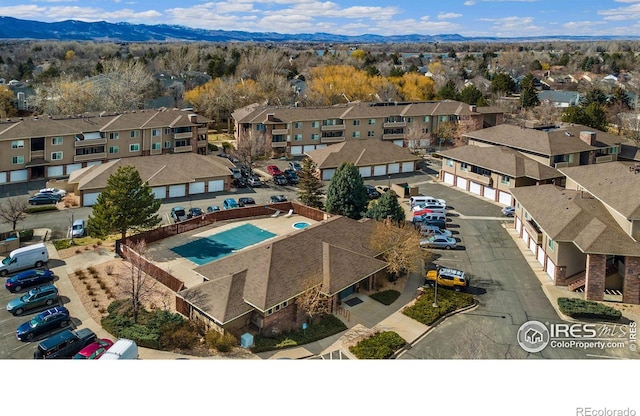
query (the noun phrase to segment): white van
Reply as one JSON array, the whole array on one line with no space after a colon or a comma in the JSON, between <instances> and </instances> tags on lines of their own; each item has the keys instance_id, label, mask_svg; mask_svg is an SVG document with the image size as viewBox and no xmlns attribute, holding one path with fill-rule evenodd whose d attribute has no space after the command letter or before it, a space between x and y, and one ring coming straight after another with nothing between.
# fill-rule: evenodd
<instances>
[{"instance_id":1,"label":"white van","mask_svg":"<svg viewBox=\"0 0 640 416\"><path fill-rule=\"evenodd\" d=\"M138 346L134 341L122 338L116 341L99 359L138 359L139 356L138 351Z\"/></svg>"},{"instance_id":2,"label":"white van","mask_svg":"<svg viewBox=\"0 0 640 416\"><path fill-rule=\"evenodd\" d=\"M72 237L84 237L86 233L85 221L83 219L79 219L74 221L72 225L71 232Z\"/></svg>"},{"instance_id":3,"label":"white van","mask_svg":"<svg viewBox=\"0 0 640 416\"><path fill-rule=\"evenodd\" d=\"M49 256L47 248L44 243L40 243L23 247L14 250L10 252L9 256L2 260L0 267L0 276L5 276L8 274L27 269L41 267L49 261Z\"/></svg>"},{"instance_id":4,"label":"white van","mask_svg":"<svg viewBox=\"0 0 640 416\"><path fill-rule=\"evenodd\" d=\"M409 198L409 203L412 208L417 205L429 204L440 205L444 206L446 209L446 200L442 199L438 199L431 196L413 196Z\"/></svg>"}]
</instances>

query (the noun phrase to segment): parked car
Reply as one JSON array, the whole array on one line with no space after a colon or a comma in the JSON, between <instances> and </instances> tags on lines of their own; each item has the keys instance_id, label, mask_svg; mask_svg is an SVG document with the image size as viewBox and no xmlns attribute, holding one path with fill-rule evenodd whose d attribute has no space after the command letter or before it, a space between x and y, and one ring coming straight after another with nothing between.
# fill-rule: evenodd
<instances>
[{"instance_id":1,"label":"parked car","mask_svg":"<svg viewBox=\"0 0 640 416\"><path fill-rule=\"evenodd\" d=\"M288 183L292 185L297 185L299 182L299 177L295 170L291 169L288 169L283 172L286 178Z\"/></svg>"},{"instance_id":2,"label":"parked car","mask_svg":"<svg viewBox=\"0 0 640 416\"><path fill-rule=\"evenodd\" d=\"M288 181L284 174L280 173L281 174L274 175L273 178L275 184L281 186L287 185L288 183Z\"/></svg>"},{"instance_id":3,"label":"parked car","mask_svg":"<svg viewBox=\"0 0 640 416\"><path fill-rule=\"evenodd\" d=\"M389 187L385 186L377 185L379 186L375 186L375 188L379 193L381 195L386 192L389 191Z\"/></svg>"},{"instance_id":4,"label":"parked car","mask_svg":"<svg viewBox=\"0 0 640 416\"><path fill-rule=\"evenodd\" d=\"M72 357L74 359L98 359L115 343L106 337L102 339L98 339L90 344L83 348Z\"/></svg>"},{"instance_id":5,"label":"parked car","mask_svg":"<svg viewBox=\"0 0 640 416\"><path fill-rule=\"evenodd\" d=\"M218 205L214 205L212 206L208 206L207 208L207 212L211 212L220 211L220 207Z\"/></svg>"},{"instance_id":6,"label":"parked car","mask_svg":"<svg viewBox=\"0 0 640 416\"><path fill-rule=\"evenodd\" d=\"M44 243L38 243L18 248L11 251L8 256L3 259L0 264L0 276L5 276L11 273L33 268L39 268L46 264L49 260L49 255L47 247Z\"/></svg>"},{"instance_id":7,"label":"parked car","mask_svg":"<svg viewBox=\"0 0 640 416\"><path fill-rule=\"evenodd\" d=\"M421 216L427 214L435 214L446 215L446 209L442 207L437 207L439 208L425 208L416 210L412 212L414 216Z\"/></svg>"},{"instance_id":8,"label":"parked car","mask_svg":"<svg viewBox=\"0 0 640 416\"><path fill-rule=\"evenodd\" d=\"M289 168L297 172L298 171L302 170L302 167L300 163L296 161L292 161L288 163Z\"/></svg>"},{"instance_id":9,"label":"parked car","mask_svg":"<svg viewBox=\"0 0 640 416\"><path fill-rule=\"evenodd\" d=\"M175 223L183 221L187 219L187 214L185 208L181 206L178 206L171 209L171 217L173 218L174 222Z\"/></svg>"},{"instance_id":10,"label":"parked car","mask_svg":"<svg viewBox=\"0 0 640 416\"><path fill-rule=\"evenodd\" d=\"M260 177L254 175L248 179L248 182L249 186L254 187L260 187L262 186L262 182L260 178Z\"/></svg>"},{"instance_id":11,"label":"parked car","mask_svg":"<svg viewBox=\"0 0 640 416\"><path fill-rule=\"evenodd\" d=\"M242 173L240 169L241 168L235 167L231 168L229 168L231 172L234 179L238 179L242 178Z\"/></svg>"},{"instance_id":12,"label":"parked car","mask_svg":"<svg viewBox=\"0 0 640 416\"><path fill-rule=\"evenodd\" d=\"M204 213L202 209L201 208L193 207L189 209L187 214L187 218L193 218L195 217L204 215Z\"/></svg>"},{"instance_id":13,"label":"parked car","mask_svg":"<svg viewBox=\"0 0 640 416\"><path fill-rule=\"evenodd\" d=\"M420 232L422 235L429 236L434 235L444 237L450 237L452 236L452 232L450 230L442 229L436 226L432 225L425 225L423 224L420 228Z\"/></svg>"},{"instance_id":14,"label":"parked car","mask_svg":"<svg viewBox=\"0 0 640 416\"><path fill-rule=\"evenodd\" d=\"M426 204L422 204L414 205L411 209L413 212L427 209L444 213L446 213L446 206L442 204L436 203L424 203Z\"/></svg>"},{"instance_id":15,"label":"parked car","mask_svg":"<svg viewBox=\"0 0 640 416\"><path fill-rule=\"evenodd\" d=\"M254 199L250 197L242 197L238 199L238 205L241 207L243 207L247 205L254 205L256 204Z\"/></svg>"},{"instance_id":16,"label":"parked car","mask_svg":"<svg viewBox=\"0 0 640 416\"><path fill-rule=\"evenodd\" d=\"M99 358L104 360L115 359L139 359L138 345L133 341L128 339L120 338Z\"/></svg>"},{"instance_id":17,"label":"parked car","mask_svg":"<svg viewBox=\"0 0 640 416\"><path fill-rule=\"evenodd\" d=\"M6 310L15 316L22 315L25 311L37 308L45 305L50 306L59 301L58 290L53 284L48 284L30 289L28 292L21 296L13 299L8 302L6 306Z\"/></svg>"},{"instance_id":18,"label":"parked car","mask_svg":"<svg viewBox=\"0 0 640 416\"><path fill-rule=\"evenodd\" d=\"M50 187L52 188L44 188L39 190L37 194L51 194L58 195L60 200L66 196L66 191L62 189L54 188Z\"/></svg>"},{"instance_id":19,"label":"parked car","mask_svg":"<svg viewBox=\"0 0 640 416\"><path fill-rule=\"evenodd\" d=\"M97 336L91 329L83 328L76 331L72 331L67 329L53 335L41 342L34 353L34 359L51 359L72 358L77 353L89 345L97 341Z\"/></svg>"},{"instance_id":20,"label":"parked car","mask_svg":"<svg viewBox=\"0 0 640 416\"><path fill-rule=\"evenodd\" d=\"M84 237L86 234L86 227L85 220L81 219L78 219L73 222L71 229L71 233L72 237Z\"/></svg>"},{"instance_id":21,"label":"parked car","mask_svg":"<svg viewBox=\"0 0 640 416\"><path fill-rule=\"evenodd\" d=\"M442 205L446 207L447 206L446 201L447 200L435 198L431 196L413 196L409 198L409 203L411 207L413 207L417 205L426 204L438 204Z\"/></svg>"},{"instance_id":22,"label":"parked car","mask_svg":"<svg viewBox=\"0 0 640 416\"><path fill-rule=\"evenodd\" d=\"M252 172L250 168L248 166L244 165L239 165L238 168L240 169L241 173L244 178L248 178L248 177L252 176Z\"/></svg>"},{"instance_id":23,"label":"parked car","mask_svg":"<svg viewBox=\"0 0 640 416\"><path fill-rule=\"evenodd\" d=\"M502 215L512 217L510 216L514 216L515 212L515 207L513 206L508 206L503 208L502 207L501 213L502 211Z\"/></svg>"},{"instance_id":24,"label":"parked car","mask_svg":"<svg viewBox=\"0 0 640 416\"><path fill-rule=\"evenodd\" d=\"M465 290L469 285L469 279L465 272L460 270L449 268L442 268L440 267L435 270L430 270L426 273L425 284L431 286L435 286L437 280L437 285L453 289L457 291Z\"/></svg>"},{"instance_id":25,"label":"parked car","mask_svg":"<svg viewBox=\"0 0 640 416\"><path fill-rule=\"evenodd\" d=\"M273 176L278 175L282 173L280 169L275 165L268 165L266 168L267 172L271 175Z\"/></svg>"},{"instance_id":26,"label":"parked car","mask_svg":"<svg viewBox=\"0 0 640 416\"><path fill-rule=\"evenodd\" d=\"M456 239L452 237L436 236L434 235L420 240L420 247L432 248L447 249L456 248L457 244Z\"/></svg>"},{"instance_id":27,"label":"parked car","mask_svg":"<svg viewBox=\"0 0 640 416\"><path fill-rule=\"evenodd\" d=\"M28 203L31 205L38 205L57 204L60 200L60 196L53 194L37 194L28 199Z\"/></svg>"},{"instance_id":28,"label":"parked car","mask_svg":"<svg viewBox=\"0 0 640 416\"><path fill-rule=\"evenodd\" d=\"M380 197L381 196L380 192L377 191L374 186L366 184L364 184L368 199L376 199Z\"/></svg>"},{"instance_id":29,"label":"parked car","mask_svg":"<svg viewBox=\"0 0 640 416\"><path fill-rule=\"evenodd\" d=\"M227 210L229 209L238 208L239 206L235 199L231 198L228 198L223 201L223 209Z\"/></svg>"},{"instance_id":30,"label":"parked car","mask_svg":"<svg viewBox=\"0 0 640 416\"><path fill-rule=\"evenodd\" d=\"M283 195L274 195L270 197L270 201L273 203L286 202L287 200L287 198Z\"/></svg>"},{"instance_id":31,"label":"parked car","mask_svg":"<svg viewBox=\"0 0 640 416\"><path fill-rule=\"evenodd\" d=\"M29 341L41 334L57 328L64 328L70 325L70 318L69 311L64 306L57 306L39 313L30 320L19 325L16 331L16 337L22 341Z\"/></svg>"},{"instance_id":32,"label":"parked car","mask_svg":"<svg viewBox=\"0 0 640 416\"><path fill-rule=\"evenodd\" d=\"M7 279L4 287L13 293L21 291L24 288L31 287L52 282L55 277L54 273L50 270L32 269L17 274Z\"/></svg>"},{"instance_id":33,"label":"parked car","mask_svg":"<svg viewBox=\"0 0 640 416\"><path fill-rule=\"evenodd\" d=\"M423 217L418 217L418 221L417 222L415 217L414 220L414 224L419 224L420 226L429 225L437 226L437 227L442 229L446 229L446 221L445 221L441 219L426 219Z\"/></svg>"},{"instance_id":34,"label":"parked car","mask_svg":"<svg viewBox=\"0 0 640 416\"><path fill-rule=\"evenodd\" d=\"M241 178L235 178L233 182L235 188L246 188L247 186L247 180L243 177L239 177Z\"/></svg>"}]
</instances>

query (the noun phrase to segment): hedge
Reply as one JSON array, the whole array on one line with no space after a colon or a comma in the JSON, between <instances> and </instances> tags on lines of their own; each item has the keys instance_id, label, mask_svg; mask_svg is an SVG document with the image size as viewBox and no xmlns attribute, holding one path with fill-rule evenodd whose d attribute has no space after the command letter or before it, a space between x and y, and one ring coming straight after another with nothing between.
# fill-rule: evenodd
<instances>
[{"instance_id":1,"label":"hedge","mask_svg":"<svg viewBox=\"0 0 640 416\"><path fill-rule=\"evenodd\" d=\"M33 206L29 207L24 210L25 213L34 213L50 211L58 210L57 206L52 204L51 205L47 205Z\"/></svg>"},{"instance_id":2,"label":"hedge","mask_svg":"<svg viewBox=\"0 0 640 416\"><path fill-rule=\"evenodd\" d=\"M558 305L562 313L576 319L592 319L610 321L616 321L620 319L622 315L620 311L616 309L597 302L584 300L577 298L570 298L562 297L557 299Z\"/></svg>"},{"instance_id":3,"label":"hedge","mask_svg":"<svg viewBox=\"0 0 640 416\"><path fill-rule=\"evenodd\" d=\"M359 359L385 359L390 358L393 354L404 346L406 342L400 335L392 331L387 331L374 334L374 335L359 342L354 346L350 347L349 350Z\"/></svg>"},{"instance_id":4,"label":"hedge","mask_svg":"<svg viewBox=\"0 0 640 416\"><path fill-rule=\"evenodd\" d=\"M19 237L20 241L31 241L34 235L34 230L32 229L27 229L19 232Z\"/></svg>"},{"instance_id":5,"label":"hedge","mask_svg":"<svg viewBox=\"0 0 640 416\"><path fill-rule=\"evenodd\" d=\"M475 302L474 298L470 294L439 288L437 296L438 307L433 307L434 293L434 288L425 288L424 294L418 298L416 302L403 310L403 314L426 325L431 325L441 317L451 312L473 305Z\"/></svg>"}]
</instances>

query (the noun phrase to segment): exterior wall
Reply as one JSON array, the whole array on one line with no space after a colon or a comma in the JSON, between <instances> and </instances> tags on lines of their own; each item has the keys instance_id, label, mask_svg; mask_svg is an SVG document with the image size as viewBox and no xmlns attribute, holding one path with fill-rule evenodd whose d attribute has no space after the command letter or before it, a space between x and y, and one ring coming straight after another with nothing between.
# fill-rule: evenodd
<instances>
[{"instance_id":1,"label":"exterior wall","mask_svg":"<svg viewBox=\"0 0 640 416\"><path fill-rule=\"evenodd\" d=\"M588 254L586 266L585 297L587 300L602 301L604 297L606 269L606 256L599 254Z\"/></svg>"},{"instance_id":2,"label":"exterior wall","mask_svg":"<svg viewBox=\"0 0 640 416\"><path fill-rule=\"evenodd\" d=\"M267 334L272 333L280 333L296 329L301 325L302 321L299 321L299 309L294 301L290 301L288 306L278 311L263 317L262 321L261 334L264 330Z\"/></svg>"},{"instance_id":3,"label":"exterior wall","mask_svg":"<svg viewBox=\"0 0 640 416\"><path fill-rule=\"evenodd\" d=\"M623 297L622 301L625 303L636 304L640 304L640 257L625 257L625 265L623 273Z\"/></svg>"},{"instance_id":4,"label":"exterior wall","mask_svg":"<svg viewBox=\"0 0 640 416\"><path fill-rule=\"evenodd\" d=\"M547 250L547 254L557 266L562 266L565 270L565 276L570 277L585 270L585 264L587 260L587 256L583 253L572 243L560 242L556 242L556 251Z\"/></svg>"}]
</instances>

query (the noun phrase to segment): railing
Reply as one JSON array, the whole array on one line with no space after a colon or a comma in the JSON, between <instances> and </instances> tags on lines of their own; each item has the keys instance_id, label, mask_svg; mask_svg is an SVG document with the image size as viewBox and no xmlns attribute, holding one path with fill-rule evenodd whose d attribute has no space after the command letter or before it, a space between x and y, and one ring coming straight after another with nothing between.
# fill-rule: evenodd
<instances>
[{"instance_id":1,"label":"railing","mask_svg":"<svg viewBox=\"0 0 640 416\"><path fill-rule=\"evenodd\" d=\"M178 146L174 147L173 152L174 153L192 152L192 145L187 145L189 146Z\"/></svg>"},{"instance_id":2,"label":"railing","mask_svg":"<svg viewBox=\"0 0 640 416\"><path fill-rule=\"evenodd\" d=\"M94 139L76 140L74 143L74 147L78 148L79 147L83 147L99 145L108 143L106 138L100 138L98 139Z\"/></svg>"},{"instance_id":3,"label":"railing","mask_svg":"<svg viewBox=\"0 0 640 416\"><path fill-rule=\"evenodd\" d=\"M392 140L403 139L405 138L405 134L403 133L395 133L393 134L383 134L382 139L385 140Z\"/></svg>"},{"instance_id":4,"label":"railing","mask_svg":"<svg viewBox=\"0 0 640 416\"><path fill-rule=\"evenodd\" d=\"M531 223L531 221L524 221L523 224L526 230L530 237L536 240L536 244L540 245L542 242L542 231L538 230L536 226Z\"/></svg>"},{"instance_id":5,"label":"railing","mask_svg":"<svg viewBox=\"0 0 640 416\"><path fill-rule=\"evenodd\" d=\"M174 133L172 137L175 139L184 139L191 138L192 136L192 132L186 132L182 133Z\"/></svg>"},{"instance_id":6,"label":"railing","mask_svg":"<svg viewBox=\"0 0 640 416\"><path fill-rule=\"evenodd\" d=\"M345 125L343 124L337 124L333 125L322 125L321 127L321 131L334 131L345 130Z\"/></svg>"},{"instance_id":7,"label":"railing","mask_svg":"<svg viewBox=\"0 0 640 416\"><path fill-rule=\"evenodd\" d=\"M485 185L490 185L491 181L491 177L479 174L472 172L467 172L467 178L471 179L476 182Z\"/></svg>"},{"instance_id":8,"label":"railing","mask_svg":"<svg viewBox=\"0 0 640 416\"><path fill-rule=\"evenodd\" d=\"M279 142L273 141L271 144L273 148L280 148L288 146L286 141L277 141Z\"/></svg>"},{"instance_id":9,"label":"railing","mask_svg":"<svg viewBox=\"0 0 640 416\"><path fill-rule=\"evenodd\" d=\"M404 121L395 121L393 122L384 122L383 125L384 128L391 128L402 127L406 127L406 122Z\"/></svg>"},{"instance_id":10,"label":"railing","mask_svg":"<svg viewBox=\"0 0 640 416\"><path fill-rule=\"evenodd\" d=\"M288 134L289 130L285 128L281 128L277 129L273 128L275 129L272 129L272 135L284 135Z\"/></svg>"},{"instance_id":11,"label":"railing","mask_svg":"<svg viewBox=\"0 0 640 416\"><path fill-rule=\"evenodd\" d=\"M101 152L99 153L95 153L79 155L74 155L74 160L75 162L88 161L99 160L103 160L107 158L107 156L106 152Z\"/></svg>"},{"instance_id":12,"label":"railing","mask_svg":"<svg viewBox=\"0 0 640 416\"><path fill-rule=\"evenodd\" d=\"M44 150L40 150L36 151L31 151L31 160L36 159L44 159Z\"/></svg>"},{"instance_id":13,"label":"railing","mask_svg":"<svg viewBox=\"0 0 640 416\"><path fill-rule=\"evenodd\" d=\"M345 137L343 136L339 136L341 137L322 137L321 139L321 143L334 143L343 142L345 141Z\"/></svg>"}]
</instances>

